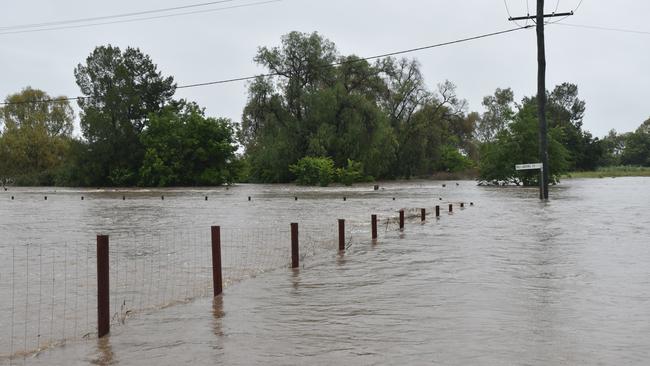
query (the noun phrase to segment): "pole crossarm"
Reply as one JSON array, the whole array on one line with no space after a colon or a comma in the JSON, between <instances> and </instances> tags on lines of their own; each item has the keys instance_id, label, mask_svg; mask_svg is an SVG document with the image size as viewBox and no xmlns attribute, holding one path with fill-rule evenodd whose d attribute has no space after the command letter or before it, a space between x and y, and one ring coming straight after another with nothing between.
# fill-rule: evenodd
<instances>
[{"instance_id":1,"label":"pole crossarm","mask_svg":"<svg viewBox=\"0 0 650 366\"><path fill-rule=\"evenodd\" d=\"M565 17L574 15L574 11L570 11L572 12L560 13L544 14L543 16L544 18L561 17ZM509 19L510 21L527 20L533 20L537 18L537 15L527 15L529 16L511 17Z\"/></svg>"}]
</instances>

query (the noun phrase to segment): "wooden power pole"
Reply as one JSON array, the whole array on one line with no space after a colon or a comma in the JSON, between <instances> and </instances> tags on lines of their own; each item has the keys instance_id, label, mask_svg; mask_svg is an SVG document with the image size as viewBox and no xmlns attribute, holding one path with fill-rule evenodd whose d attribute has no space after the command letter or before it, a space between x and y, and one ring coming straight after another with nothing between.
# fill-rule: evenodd
<instances>
[{"instance_id":1,"label":"wooden power pole","mask_svg":"<svg viewBox=\"0 0 650 366\"><path fill-rule=\"evenodd\" d=\"M532 16L530 15L519 17L512 17L508 19L512 21L523 20L535 20L536 24L538 59L538 84L537 95L538 111L539 133L539 157L542 164L542 168L540 172L540 199L545 200L549 198L548 188L549 178L549 163L546 112L546 104L547 100L546 91L546 63L544 25L545 18L564 16L564 17L573 15L573 12L565 13L560 13L544 14L544 0L537 0L537 14Z\"/></svg>"}]
</instances>

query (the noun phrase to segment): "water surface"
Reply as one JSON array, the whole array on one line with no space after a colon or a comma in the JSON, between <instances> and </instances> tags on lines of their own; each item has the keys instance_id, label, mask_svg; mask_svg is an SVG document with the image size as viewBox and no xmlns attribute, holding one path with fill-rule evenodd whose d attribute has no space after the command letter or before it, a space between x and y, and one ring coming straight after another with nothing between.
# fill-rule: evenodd
<instances>
[{"instance_id":1,"label":"water surface","mask_svg":"<svg viewBox=\"0 0 650 366\"><path fill-rule=\"evenodd\" d=\"M4 249L29 243L92 242L95 232L204 231L212 224L242 228L285 228L294 221L306 226L332 228L318 233L335 237L336 218L347 218L353 242L345 255L323 251L298 270L282 268L227 287L223 299L200 298L185 304L141 312L114 328L112 336L101 340L70 340L66 345L12 361L18 364L143 364L172 365L186 363L235 365L366 364L453 365L646 364L650 353L650 210L650 178L624 178L592 180L569 180L551 190L552 202L539 203L536 189L477 187L471 182L448 183L445 189L440 182L384 183L378 193L365 186L350 188L307 188L247 185L217 190L180 190L116 192L21 190L0 194L0 245ZM393 216L398 208L434 207L438 203L475 201L475 205L434 220L430 215L425 225L409 219L405 232L384 229L375 245L368 238L369 215ZM4 257L1 269L9 266Z\"/></svg>"}]
</instances>

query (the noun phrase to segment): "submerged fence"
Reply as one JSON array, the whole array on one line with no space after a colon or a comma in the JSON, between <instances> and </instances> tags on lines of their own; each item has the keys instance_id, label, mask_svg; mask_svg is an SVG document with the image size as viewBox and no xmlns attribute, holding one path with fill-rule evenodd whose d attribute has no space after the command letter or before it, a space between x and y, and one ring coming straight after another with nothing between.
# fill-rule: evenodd
<instances>
[{"instance_id":1,"label":"submerged fence","mask_svg":"<svg viewBox=\"0 0 650 366\"><path fill-rule=\"evenodd\" d=\"M212 240L210 227L200 232L140 233L115 234L108 237L108 301L110 308L103 314L98 314L98 271L103 265L98 242L94 238L84 243L74 242L55 245L23 245L4 249L5 263L11 264L0 269L0 361L20 358L74 339L95 338L108 330L97 328L100 315L114 326L124 323L129 317L141 312L164 308L200 297L212 296L213 290L213 275ZM328 253L345 250L355 243L369 241L388 231L403 230L406 221L423 221L430 215L440 216L440 206L427 211L420 208L404 209L382 218L372 215L367 222L332 221L331 225L311 226L299 226L298 237L292 237L292 228L289 224L278 228L220 228L220 250L222 285L226 287L243 280L277 269L303 266L320 253ZM299 241L299 257L292 257L292 244Z\"/></svg>"}]
</instances>

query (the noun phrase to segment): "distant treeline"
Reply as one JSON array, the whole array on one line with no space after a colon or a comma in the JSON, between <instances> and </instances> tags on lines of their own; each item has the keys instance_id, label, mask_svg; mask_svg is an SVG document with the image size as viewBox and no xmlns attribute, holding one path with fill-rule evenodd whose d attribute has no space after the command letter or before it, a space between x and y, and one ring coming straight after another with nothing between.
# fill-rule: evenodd
<instances>
[{"instance_id":1,"label":"distant treeline","mask_svg":"<svg viewBox=\"0 0 650 366\"><path fill-rule=\"evenodd\" d=\"M319 35L293 32L283 37L279 47L260 47L254 61L267 69L270 76L260 76L249 84L249 96L239 124L228 119L208 117L197 103L174 99L176 85L172 77L163 76L149 56L134 48L121 49L109 45L97 47L73 72L83 97L79 99L81 138L73 138L74 111L68 101L29 87L7 97L0 111L0 181L20 185L113 186L208 186L236 182L294 182L325 185L337 181L348 184L363 180L426 177L436 173L473 171L483 181L535 184L535 174L514 172L514 164L537 161L537 98L527 97L517 104L510 89L499 89L483 99L484 113L468 112L467 102L457 95L455 86L448 80L429 90L415 60L384 58L371 63L354 55L341 56L332 42ZM619 164L650 166L650 118L635 132L620 134L613 130L601 140L582 129L585 102L578 98L578 86L564 82L548 93L548 112L551 173L555 178L567 171L581 171Z\"/></svg>"}]
</instances>

